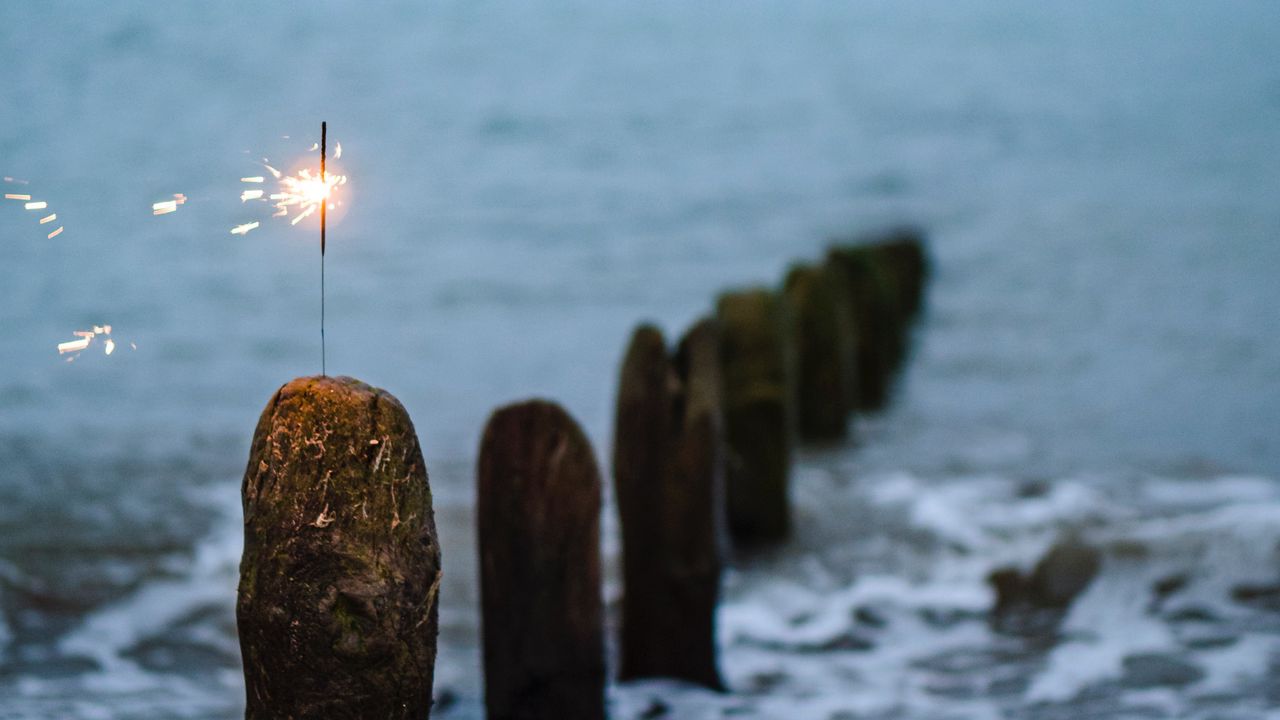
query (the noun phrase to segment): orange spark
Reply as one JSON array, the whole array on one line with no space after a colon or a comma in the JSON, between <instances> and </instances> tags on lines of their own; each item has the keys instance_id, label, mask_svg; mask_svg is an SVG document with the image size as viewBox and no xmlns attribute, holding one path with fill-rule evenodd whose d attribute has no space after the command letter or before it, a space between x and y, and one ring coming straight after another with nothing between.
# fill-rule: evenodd
<instances>
[{"instance_id":1,"label":"orange spark","mask_svg":"<svg viewBox=\"0 0 1280 720\"><path fill-rule=\"evenodd\" d=\"M110 355L116 350L116 343L112 337L112 325L94 325L91 330L77 330L72 333L76 339L57 344L58 354L73 353L72 357L68 358L68 362L72 361L82 352L90 347L100 337L103 341L103 350L105 355ZM136 345L131 342L130 347L136 351Z\"/></svg>"},{"instance_id":2,"label":"orange spark","mask_svg":"<svg viewBox=\"0 0 1280 720\"><path fill-rule=\"evenodd\" d=\"M88 347L91 341L92 336L70 341L64 342L57 345L58 354L63 354L69 352L77 352L82 351Z\"/></svg>"}]
</instances>

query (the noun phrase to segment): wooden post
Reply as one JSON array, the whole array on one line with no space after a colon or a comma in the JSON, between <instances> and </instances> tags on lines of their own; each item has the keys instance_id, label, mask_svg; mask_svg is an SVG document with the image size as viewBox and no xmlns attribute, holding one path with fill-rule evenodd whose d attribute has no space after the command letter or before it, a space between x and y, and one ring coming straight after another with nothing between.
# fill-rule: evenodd
<instances>
[{"instance_id":1,"label":"wooden post","mask_svg":"<svg viewBox=\"0 0 1280 720\"><path fill-rule=\"evenodd\" d=\"M899 306L899 296L875 250L866 246L840 246L829 249L827 263L843 272L849 291L851 310L860 340L857 359L860 410L881 410L888 402L893 375L902 357L905 339L903 318Z\"/></svg>"},{"instance_id":2,"label":"wooden post","mask_svg":"<svg viewBox=\"0 0 1280 720\"><path fill-rule=\"evenodd\" d=\"M925 240L923 232L915 228L903 227L893 229L878 237L873 245L876 251L883 255L899 279L898 286L900 293L899 304L905 316L909 318L918 315L923 304L925 284L930 274L930 264L925 248Z\"/></svg>"},{"instance_id":3,"label":"wooden post","mask_svg":"<svg viewBox=\"0 0 1280 720\"><path fill-rule=\"evenodd\" d=\"M677 678L714 689L724 689L716 663L715 612L719 594L723 540L723 446L718 337L714 321L702 320L686 334L674 358L669 358L661 331L646 324L635 331L622 368L615 425L614 480L623 537L624 597L622 611L620 680L655 677Z\"/></svg>"},{"instance_id":4,"label":"wooden post","mask_svg":"<svg viewBox=\"0 0 1280 720\"><path fill-rule=\"evenodd\" d=\"M245 537L236 610L247 691L246 719L367 717L419 719L430 716L441 564L426 468L412 421L392 395L348 377L314 377L292 380L275 394L258 422L242 489Z\"/></svg>"},{"instance_id":5,"label":"wooden post","mask_svg":"<svg viewBox=\"0 0 1280 720\"><path fill-rule=\"evenodd\" d=\"M828 266L797 265L787 274L783 293L790 310L789 338L796 362L795 403L800 437L807 440L836 440L846 436L849 423L850 399L856 396L853 336L855 332L849 317L850 305L846 283L838 277L839 271Z\"/></svg>"},{"instance_id":6,"label":"wooden post","mask_svg":"<svg viewBox=\"0 0 1280 720\"><path fill-rule=\"evenodd\" d=\"M555 403L534 400L501 408L492 415L483 434L478 466L477 528L479 545L483 651L487 715L490 720L532 720L572 718L599 720L605 717L606 674L599 546L600 476L589 442L575 421Z\"/></svg>"},{"instance_id":7,"label":"wooden post","mask_svg":"<svg viewBox=\"0 0 1280 720\"><path fill-rule=\"evenodd\" d=\"M764 288L723 293L716 306L721 338L720 351L727 452L728 526L735 541L747 544L780 540L790 532L789 481L793 418L792 369L785 342L785 309L777 296Z\"/></svg>"}]
</instances>

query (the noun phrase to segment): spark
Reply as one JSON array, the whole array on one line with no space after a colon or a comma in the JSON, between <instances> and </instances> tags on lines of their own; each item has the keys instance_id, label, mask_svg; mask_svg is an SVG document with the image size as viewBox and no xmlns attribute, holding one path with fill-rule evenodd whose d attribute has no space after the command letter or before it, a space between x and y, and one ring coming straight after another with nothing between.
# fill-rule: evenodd
<instances>
[{"instance_id":1,"label":"spark","mask_svg":"<svg viewBox=\"0 0 1280 720\"><path fill-rule=\"evenodd\" d=\"M157 202L152 204L153 212L153 216L168 214L176 211L179 206L185 204L187 197L181 193L175 193L172 200Z\"/></svg>"},{"instance_id":2,"label":"spark","mask_svg":"<svg viewBox=\"0 0 1280 720\"><path fill-rule=\"evenodd\" d=\"M56 213L47 216L43 218L38 222L41 224L46 224L55 220L57 217Z\"/></svg>"},{"instance_id":3,"label":"spark","mask_svg":"<svg viewBox=\"0 0 1280 720\"><path fill-rule=\"evenodd\" d=\"M308 150L308 151L313 152L319 149L319 143L313 143L313 144Z\"/></svg>"},{"instance_id":4,"label":"spark","mask_svg":"<svg viewBox=\"0 0 1280 720\"><path fill-rule=\"evenodd\" d=\"M26 210L32 210L47 209L47 202L43 201L26 202L24 206Z\"/></svg>"},{"instance_id":5,"label":"spark","mask_svg":"<svg viewBox=\"0 0 1280 720\"><path fill-rule=\"evenodd\" d=\"M3 178L4 182L9 183L25 185L29 184L29 181L21 179L17 179L11 176L4 176Z\"/></svg>"},{"instance_id":6,"label":"spark","mask_svg":"<svg viewBox=\"0 0 1280 720\"><path fill-rule=\"evenodd\" d=\"M337 142L335 150L334 159L340 159L342 154L342 146L340 142Z\"/></svg>"},{"instance_id":7,"label":"spark","mask_svg":"<svg viewBox=\"0 0 1280 720\"><path fill-rule=\"evenodd\" d=\"M342 203L334 201L335 190L347 183L347 176L332 171L326 172L323 180L316 169L304 168L293 174L286 174L271 165L267 158L262 158L260 165L277 181L276 186L268 190L254 188L242 190L240 197L242 203L252 200L263 200L274 206L273 218L286 218L292 226L315 214L323 206L327 209L334 209ZM233 234L242 235L261 225L257 221L237 226L232 230ZM249 176L240 178L241 182L259 184L269 181L265 176ZM334 154L335 159L341 155L340 143ZM310 147L310 151L319 150L319 142Z\"/></svg>"},{"instance_id":8,"label":"spark","mask_svg":"<svg viewBox=\"0 0 1280 720\"><path fill-rule=\"evenodd\" d=\"M313 174L310 168L304 168L295 175L283 177L281 181L281 192L270 195L277 209L276 216L287 216L291 210L295 213L290 222L292 226L316 212L322 204L328 204L335 189L346 184L347 176L328 172L323 180L318 174Z\"/></svg>"},{"instance_id":9,"label":"spark","mask_svg":"<svg viewBox=\"0 0 1280 720\"><path fill-rule=\"evenodd\" d=\"M16 194L6 193L4 197L9 200L27 201L31 200L31 195L27 194Z\"/></svg>"},{"instance_id":10,"label":"spark","mask_svg":"<svg viewBox=\"0 0 1280 720\"><path fill-rule=\"evenodd\" d=\"M52 239L56 237L62 233L64 229L64 226L59 226L57 229L51 232L47 235L47 239Z\"/></svg>"},{"instance_id":11,"label":"spark","mask_svg":"<svg viewBox=\"0 0 1280 720\"><path fill-rule=\"evenodd\" d=\"M111 325L106 324L102 325L95 325L89 330L77 330L72 333L75 339L56 344L59 355L72 354L68 359L68 363L72 361L82 352L90 348L97 339L101 338L102 342L104 355L110 356L115 351L117 344L111 336L113 329ZM129 342L130 348L136 350L136 343Z\"/></svg>"},{"instance_id":12,"label":"spark","mask_svg":"<svg viewBox=\"0 0 1280 720\"><path fill-rule=\"evenodd\" d=\"M79 352L87 349L91 341L92 336L57 344L57 349L60 355L69 352Z\"/></svg>"}]
</instances>

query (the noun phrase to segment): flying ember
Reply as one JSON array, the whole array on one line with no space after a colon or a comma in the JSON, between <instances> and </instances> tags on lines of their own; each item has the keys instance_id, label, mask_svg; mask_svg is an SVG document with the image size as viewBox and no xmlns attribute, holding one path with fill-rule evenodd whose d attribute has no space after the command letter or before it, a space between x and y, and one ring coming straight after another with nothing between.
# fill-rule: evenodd
<instances>
[{"instance_id":1,"label":"flying ember","mask_svg":"<svg viewBox=\"0 0 1280 720\"><path fill-rule=\"evenodd\" d=\"M153 203L153 215L162 215L176 212L178 206L185 204L187 197L181 193L177 193L172 196L175 199Z\"/></svg>"},{"instance_id":2,"label":"flying ember","mask_svg":"<svg viewBox=\"0 0 1280 720\"><path fill-rule=\"evenodd\" d=\"M116 349L116 341L111 337L112 325L94 325L92 329L72 332L76 339L57 344L58 355L70 354L66 362L72 362L84 351L90 348L97 339L101 338L102 342L104 355L110 356ZM136 344L129 343L131 349L136 350Z\"/></svg>"}]
</instances>

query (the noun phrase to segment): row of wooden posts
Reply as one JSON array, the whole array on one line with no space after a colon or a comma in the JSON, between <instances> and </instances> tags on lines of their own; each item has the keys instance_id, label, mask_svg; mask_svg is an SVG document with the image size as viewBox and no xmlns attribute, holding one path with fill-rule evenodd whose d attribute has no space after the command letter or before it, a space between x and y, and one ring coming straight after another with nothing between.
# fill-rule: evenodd
<instances>
[{"instance_id":1,"label":"row of wooden posts","mask_svg":"<svg viewBox=\"0 0 1280 720\"><path fill-rule=\"evenodd\" d=\"M620 371L612 475L623 537L623 587L618 679L666 677L724 690L717 662L714 617L728 548L780 542L790 531L789 479L793 441L834 441L847 434L851 413L880 409L888 400L893 374L906 355L909 325L921 306L928 266L923 240L916 230L899 230L871 239L833 246L821 262L793 266L779 289L755 288L722 293L712 316L697 321L672 349L652 324L635 329ZM411 420L394 396L350 378L313 377L294 380L277 391L258 422L242 490L246 535L236 612L248 693L246 718L427 718L431 708L441 561L425 464ZM486 709L492 719L605 718L607 671L600 555L601 474L589 441L577 423L554 402L533 400L497 409L484 430L477 470L477 515Z\"/></svg>"}]
</instances>

